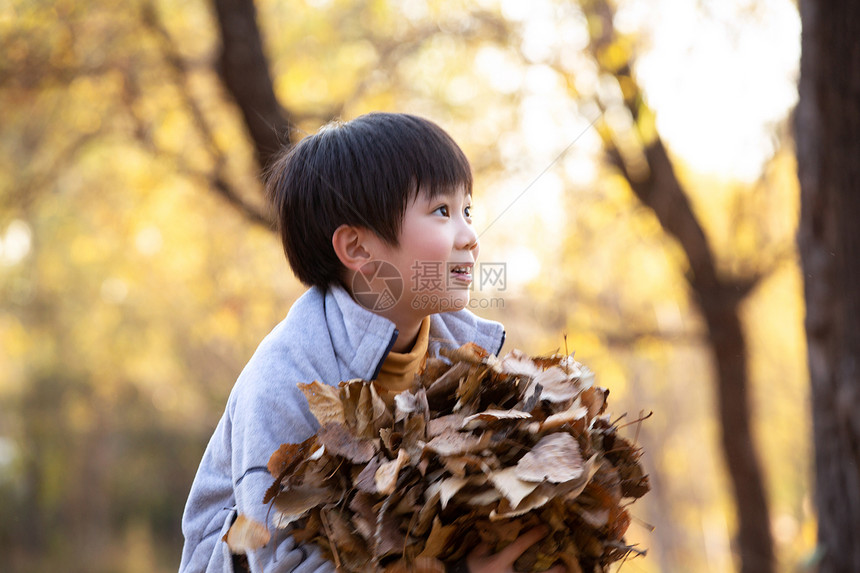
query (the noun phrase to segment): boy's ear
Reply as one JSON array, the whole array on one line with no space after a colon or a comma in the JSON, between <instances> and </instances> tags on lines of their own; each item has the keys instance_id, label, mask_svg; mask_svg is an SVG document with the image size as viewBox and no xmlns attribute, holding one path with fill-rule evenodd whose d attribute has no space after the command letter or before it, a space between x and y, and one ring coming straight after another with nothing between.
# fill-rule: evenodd
<instances>
[{"instance_id":1,"label":"boy's ear","mask_svg":"<svg viewBox=\"0 0 860 573\"><path fill-rule=\"evenodd\" d=\"M343 265L348 269L352 271L358 271L363 265L372 260L372 255L368 247L368 235L373 233L362 227L343 224L334 231L332 238L332 245L337 256Z\"/></svg>"}]
</instances>

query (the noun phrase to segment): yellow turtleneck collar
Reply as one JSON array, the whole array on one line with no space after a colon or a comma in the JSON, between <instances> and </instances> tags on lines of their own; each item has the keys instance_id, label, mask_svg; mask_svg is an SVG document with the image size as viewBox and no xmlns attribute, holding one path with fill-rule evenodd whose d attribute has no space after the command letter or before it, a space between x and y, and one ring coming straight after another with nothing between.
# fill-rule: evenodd
<instances>
[{"instance_id":1,"label":"yellow turtleneck collar","mask_svg":"<svg viewBox=\"0 0 860 573\"><path fill-rule=\"evenodd\" d=\"M411 351L407 353L390 352L383 362L375 384L380 396L388 402L392 401L394 395L412 387L415 375L423 364L426 357L429 341L430 316L424 318L420 326L417 338Z\"/></svg>"}]
</instances>

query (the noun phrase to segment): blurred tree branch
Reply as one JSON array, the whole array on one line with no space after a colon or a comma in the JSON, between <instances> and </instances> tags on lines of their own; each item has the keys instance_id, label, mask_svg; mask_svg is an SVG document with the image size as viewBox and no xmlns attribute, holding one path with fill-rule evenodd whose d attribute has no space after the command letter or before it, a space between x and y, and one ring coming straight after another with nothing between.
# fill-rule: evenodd
<instances>
[{"instance_id":1,"label":"blurred tree branch","mask_svg":"<svg viewBox=\"0 0 860 573\"><path fill-rule=\"evenodd\" d=\"M143 7L142 21L157 39L164 58L172 74L183 103L201 140L213 163L210 173L203 173L193 168L180 156L174 157L178 169L187 175L204 180L211 188L251 222L271 228L271 220L267 215L264 207L249 202L228 179L225 173L226 157L217 142L207 119L192 93L189 84L188 67L178 51L168 31L161 20L156 8L152 2L144 2ZM267 142L262 142L256 147L258 159L266 148Z\"/></svg>"},{"instance_id":2,"label":"blurred tree branch","mask_svg":"<svg viewBox=\"0 0 860 573\"><path fill-rule=\"evenodd\" d=\"M738 546L742 573L765 573L774 571L775 565L767 499L750 423L748 348L740 314L740 305L762 278L761 273L740 277L723 276L718 268L710 244L688 198L688 193L677 176L671 159L656 129L640 130L642 114L653 116L632 73L632 52L619 46L620 39L614 29L614 9L607 0L584 0L581 5L589 24L590 42L589 49L602 74L613 76L618 83L622 101L596 101L605 115L599 131L608 160L622 175L640 201L651 209L666 232L676 239L686 254L690 267L687 281L707 325L708 339L718 377L716 386L722 442L728 472L734 493L738 524ZM630 126L623 130L607 121L607 112L612 105L613 111L629 114Z\"/></svg>"}]
</instances>

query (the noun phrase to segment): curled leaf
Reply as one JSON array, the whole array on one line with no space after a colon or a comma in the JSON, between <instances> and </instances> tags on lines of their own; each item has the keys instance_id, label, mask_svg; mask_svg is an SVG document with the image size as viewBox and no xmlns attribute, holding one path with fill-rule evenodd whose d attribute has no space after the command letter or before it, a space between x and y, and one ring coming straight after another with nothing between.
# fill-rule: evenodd
<instances>
[{"instance_id":1,"label":"curled leaf","mask_svg":"<svg viewBox=\"0 0 860 573\"><path fill-rule=\"evenodd\" d=\"M405 449L400 449L396 459L381 464L375 473L375 482L378 492L384 495L390 495L394 490L401 467L405 464L409 457Z\"/></svg>"},{"instance_id":2,"label":"curled leaf","mask_svg":"<svg viewBox=\"0 0 860 573\"><path fill-rule=\"evenodd\" d=\"M517 507L523 499L534 491L538 487L539 483L521 479L517 474L516 467L509 467L489 474L489 478L494 486L508 501L511 507Z\"/></svg>"},{"instance_id":3,"label":"curled leaf","mask_svg":"<svg viewBox=\"0 0 860 573\"><path fill-rule=\"evenodd\" d=\"M533 383L542 386L541 399L556 403L565 402L574 398L581 391L575 380L571 378L566 372L557 366L554 366L542 371L535 376Z\"/></svg>"},{"instance_id":4,"label":"curled leaf","mask_svg":"<svg viewBox=\"0 0 860 573\"><path fill-rule=\"evenodd\" d=\"M426 449L433 451L439 455L444 456L450 456L478 451L485 448L489 443L490 433L486 432L480 436L476 436L469 433L461 432L452 432L448 431L435 437L426 445Z\"/></svg>"},{"instance_id":5,"label":"curled leaf","mask_svg":"<svg viewBox=\"0 0 860 573\"><path fill-rule=\"evenodd\" d=\"M532 418L530 413L517 410L501 410L489 409L467 417L463 420L462 429L470 430L484 426L491 422L510 420L527 420Z\"/></svg>"},{"instance_id":6,"label":"curled leaf","mask_svg":"<svg viewBox=\"0 0 860 573\"><path fill-rule=\"evenodd\" d=\"M273 521L280 530L284 528L294 521L301 518L311 509L329 502L335 497L329 489L310 486L306 486L285 490L275 496Z\"/></svg>"},{"instance_id":7,"label":"curled leaf","mask_svg":"<svg viewBox=\"0 0 860 573\"><path fill-rule=\"evenodd\" d=\"M343 424L331 423L322 427L318 433L318 441L333 454L344 458L355 463L365 463L371 460L379 450L378 445L373 441L358 438L347 429Z\"/></svg>"},{"instance_id":8,"label":"curled leaf","mask_svg":"<svg viewBox=\"0 0 860 573\"><path fill-rule=\"evenodd\" d=\"M266 545L270 539L270 534L267 528L262 524L248 517L243 514L239 514L222 540L225 541L233 554L245 554L249 551L259 549Z\"/></svg>"},{"instance_id":9,"label":"curled leaf","mask_svg":"<svg viewBox=\"0 0 860 573\"><path fill-rule=\"evenodd\" d=\"M522 457L515 467L515 474L521 479L531 482L541 482L545 480L556 483L566 482L580 477L584 470L584 463L578 442L569 434L561 432L546 435L535 445L533 449Z\"/></svg>"},{"instance_id":10,"label":"curled leaf","mask_svg":"<svg viewBox=\"0 0 860 573\"><path fill-rule=\"evenodd\" d=\"M298 386L305 396L308 401L310 410L321 426L330 423L346 424L343 404L340 398L340 393L338 389L318 381L315 381L310 384L299 383Z\"/></svg>"}]
</instances>

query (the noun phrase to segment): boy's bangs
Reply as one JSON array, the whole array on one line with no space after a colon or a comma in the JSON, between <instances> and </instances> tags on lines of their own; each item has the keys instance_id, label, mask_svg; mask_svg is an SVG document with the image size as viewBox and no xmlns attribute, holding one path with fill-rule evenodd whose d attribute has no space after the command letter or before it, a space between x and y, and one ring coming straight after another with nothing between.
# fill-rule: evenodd
<instances>
[{"instance_id":1,"label":"boy's bangs","mask_svg":"<svg viewBox=\"0 0 860 573\"><path fill-rule=\"evenodd\" d=\"M429 134L420 141L409 141L402 151L405 156L403 166L410 170L409 177L409 194L407 200L414 200L419 194L431 199L462 189L471 195L473 182L470 164L459 146L441 129L431 129Z\"/></svg>"}]
</instances>

